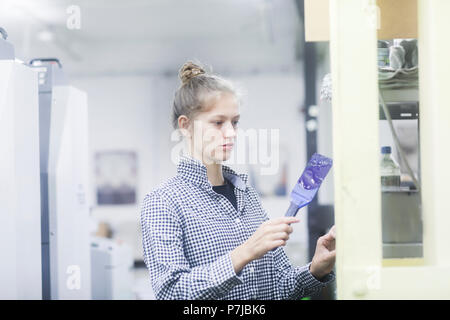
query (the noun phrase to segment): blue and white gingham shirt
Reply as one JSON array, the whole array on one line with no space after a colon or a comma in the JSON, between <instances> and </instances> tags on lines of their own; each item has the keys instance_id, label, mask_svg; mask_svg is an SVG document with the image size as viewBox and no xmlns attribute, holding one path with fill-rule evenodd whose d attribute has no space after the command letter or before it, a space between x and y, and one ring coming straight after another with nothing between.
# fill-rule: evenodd
<instances>
[{"instance_id":1,"label":"blue and white gingham shirt","mask_svg":"<svg viewBox=\"0 0 450 320\"><path fill-rule=\"evenodd\" d=\"M162 183L158 188L147 194L142 203L141 214L141 224L143 236L144 261L148 269L156 299L272 299L296 299L316 293L335 278L332 272L319 282L309 271L309 264L301 267L292 267L282 247L268 253L261 258L246 265L242 271L236 274L231 261L230 252L247 240L268 217L260 202L256 189L247 184L248 174L238 174L228 166L222 165L223 176L233 183L238 207L237 211L226 197L213 191L212 186L207 177L207 170L204 164L190 156L182 155L177 167L177 175Z\"/></svg>"}]
</instances>

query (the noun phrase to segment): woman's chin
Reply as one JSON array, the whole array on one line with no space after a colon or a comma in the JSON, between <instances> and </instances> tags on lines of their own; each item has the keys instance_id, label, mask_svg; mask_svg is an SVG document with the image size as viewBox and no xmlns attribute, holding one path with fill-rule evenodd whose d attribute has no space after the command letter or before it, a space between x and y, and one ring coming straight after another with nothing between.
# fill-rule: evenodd
<instances>
[{"instance_id":1,"label":"woman's chin","mask_svg":"<svg viewBox=\"0 0 450 320\"><path fill-rule=\"evenodd\" d=\"M231 150L223 150L216 152L216 153L213 158L215 162L220 162L229 160L231 156Z\"/></svg>"}]
</instances>

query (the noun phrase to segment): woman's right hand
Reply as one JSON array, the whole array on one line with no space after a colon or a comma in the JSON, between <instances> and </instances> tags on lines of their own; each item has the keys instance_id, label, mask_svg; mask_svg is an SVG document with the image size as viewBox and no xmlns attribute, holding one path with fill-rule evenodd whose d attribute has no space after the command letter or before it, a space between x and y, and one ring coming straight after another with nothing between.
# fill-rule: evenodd
<instances>
[{"instance_id":1,"label":"woman's right hand","mask_svg":"<svg viewBox=\"0 0 450 320\"><path fill-rule=\"evenodd\" d=\"M289 238L289 234L292 233L293 229L290 224L300 222L299 218L293 217L283 217L275 219L269 220L263 223L248 240L231 252L231 257L233 264L236 273L240 272L246 264L263 256L269 251L280 246L284 246Z\"/></svg>"}]
</instances>

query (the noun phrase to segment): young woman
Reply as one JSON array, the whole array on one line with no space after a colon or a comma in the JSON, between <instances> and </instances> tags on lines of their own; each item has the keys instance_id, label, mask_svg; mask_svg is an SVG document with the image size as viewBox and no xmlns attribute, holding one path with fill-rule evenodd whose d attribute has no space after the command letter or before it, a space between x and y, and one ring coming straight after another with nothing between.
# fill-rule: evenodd
<instances>
[{"instance_id":1,"label":"young woman","mask_svg":"<svg viewBox=\"0 0 450 320\"><path fill-rule=\"evenodd\" d=\"M302 267L292 267L283 249L293 229L291 225L298 222L298 218L290 217L269 220L254 188L247 183L248 175L240 174L220 162L229 159L236 135L237 124L239 120L239 100L233 85L224 79L208 73L201 67L191 62L186 62L179 73L182 83L175 93L173 105L173 127L181 131L187 142L189 153L181 156L177 168L177 175L162 183L158 188L147 194L142 204L141 221L143 236L144 260L149 272L156 299L297 299L317 292L334 279L333 269L335 258L335 236L334 227L318 241L312 262Z\"/></svg>"}]
</instances>

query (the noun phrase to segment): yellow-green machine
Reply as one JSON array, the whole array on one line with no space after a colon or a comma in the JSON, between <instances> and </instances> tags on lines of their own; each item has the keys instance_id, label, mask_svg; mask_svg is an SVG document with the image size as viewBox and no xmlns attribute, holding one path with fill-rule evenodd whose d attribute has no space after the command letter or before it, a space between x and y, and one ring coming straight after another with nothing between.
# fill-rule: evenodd
<instances>
[{"instance_id":1,"label":"yellow-green machine","mask_svg":"<svg viewBox=\"0 0 450 320\"><path fill-rule=\"evenodd\" d=\"M448 93L450 69L450 43L444 40L450 27L450 0L305 0L306 39L310 41L329 41L332 85L332 101L335 220L337 231L337 253L336 266L338 299L450 299L450 277L445 276L450 270L450 252L447 234L450 227L450 204L447 184L450 179L450 112ZM414 189L385 190L380 184L380 130L386 130L379 124L387 121L391 112L395 114L411 116L417 120L419 172L411 179ZM377 62L377 40L417 38L419 63L416 72L417 83L407 91L395 90L386 95L379 84L382 77ZM407 112L396 113L394 103L400 96L406 96L409 102L417 102L416 109L410 104ZM320 16L322 25L314 25ZM396 136L395 130L391 128L391 135Z\"/></svg>"}]
</instances>

